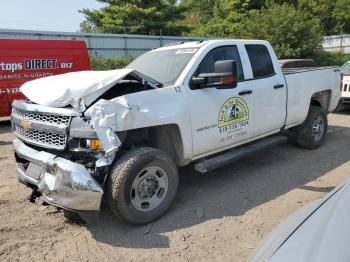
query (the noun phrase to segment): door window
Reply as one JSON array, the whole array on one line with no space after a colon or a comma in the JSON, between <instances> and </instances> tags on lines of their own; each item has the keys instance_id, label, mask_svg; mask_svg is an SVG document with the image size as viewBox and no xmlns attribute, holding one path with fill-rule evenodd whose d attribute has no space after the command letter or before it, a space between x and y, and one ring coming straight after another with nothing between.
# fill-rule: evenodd
<instances>
[{"instance_id":1,"label":"door window","mask_svg":"<svg viewBox=\"0 0 350 262\"><path fill-rule=\"evenodd\" d=\"M245 45L249 58L253 72L253 73L254 78L257 78L268 77L275 74L275 73L272 61L268 50L266 46L262 45Z\"/></svg>"},{"instance_id":2,"label":"door window","mask_svg":"<svg viewBox=\"0 0 350 262\"><path fill-rule=\"evenodd\" d=\"M238 80L243 80L244 76L241 62L239 54L236 46L223 46L215 48L208 53L201 62L196 71L195 75L198 76L199 74L206 73L214 73L215 71L215 62L225 60L234 60L236 61L238 74L237 76ZM216 83L216 78L211 80ZM208 79L210 83L211 79Z\"/></svg>"}]
</instances>

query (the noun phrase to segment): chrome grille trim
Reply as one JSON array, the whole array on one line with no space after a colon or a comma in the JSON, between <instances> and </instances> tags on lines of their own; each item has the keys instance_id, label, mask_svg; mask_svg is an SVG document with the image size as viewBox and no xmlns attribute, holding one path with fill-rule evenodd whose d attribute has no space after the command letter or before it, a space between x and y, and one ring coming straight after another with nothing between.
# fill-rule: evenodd
<instances>
[{"instance_id":1,"label":"chrome grille trim","mask_svg":"<svg viewBox=\"0 0 350 262\"><path fill-rule=\"evenodd\" d=\"M14 107L12 113L24 119L29 120L33 120L45 123L53 124L58 125L63 125L67 126L69 124L70 118L69 116L59 115L52 115L44 114L36 112L25 111L21 109L15 108Z\"/></svg>"},{"instance_id":2,"label":"chrome grille trim","mask_svg":"<svg viewBox=\"0 0 350 262\"><path fill-rule=\"evenodd\" d=\"M55 115L74 116L81 116L81 113L80 113L75 110L71 108L55 108L29 103L26 102L21 100L15 100L12 104L13 109L14 108L21 109L26 111L35 112L42 114L51 115Z\"/></svg>"},{"instance_id":3,"label":"chrome grille trim","mask_svg":"<svg viewBox=\"0 0 350 262\"><path fill-rule=\"evenodd\" d=\"M31 144L42 146L47 148L63 150L65 148L67 140L67 136L65 135L61 135L53 133L45 132L37 130L31 129L25 129L18 125L15 125L15 133L17 137Z\"/></svg>"},{"instance_id":4,"label":"chrome grille trim","mask_svg":"<svg viewBox=\"0 0 350 262\"><path fill-rule=\"evenodd\" d=\"M34 120L28 120L14 113L11 116L12 123L19 126L22 126L23 122L27 122L30 123L30 128L36 130L42 131L43 132L56 133L61 135L65 135L67 132L67 125L55 125Z\"/></svg>"},{"instance_id":5,"label":"chrome grille trim","mask_svg":"<svg viewBox=\"0 0 350 262\"><path fill-rule=\"evenodd\" d=\"M55 108L50 108L45 106L28 103L21 101L14 101L12 111L11 119L14 133L17 137L25 142L35 145L46 148L60 150L64 150L67 144L68 130L72 117L80 114L72 109L66 108Z\"/></svg>"}]
</instances>

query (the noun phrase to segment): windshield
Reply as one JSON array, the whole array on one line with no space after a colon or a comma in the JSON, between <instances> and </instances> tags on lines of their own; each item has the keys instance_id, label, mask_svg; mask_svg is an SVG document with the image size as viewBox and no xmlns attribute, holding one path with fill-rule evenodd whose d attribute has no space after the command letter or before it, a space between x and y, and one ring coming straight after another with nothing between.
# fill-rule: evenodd
<instances>
[{"instance_id":1,"label":"windshield","mask_svg":"<svg viewBox=\"0 0 350 262\"><path fill-rule=\"evenodd\" d=\"M341 73L345 75L350 75L350 62L346 62L348 63L345 63L341 69Z\"/></svg>"},{"instance_id":2,"label":"windshield","mask_svg":"<svg viewBox=\"0 0 350 262\"><path fill-rule=\"evenodd\" d=\"M198 48L183 48L181 49L177 49L163 50L145 53L136 59L125 68L127 68L136 70L141 73L165 85L173 85L183 70Z\"/></svg>"}]
</instances>

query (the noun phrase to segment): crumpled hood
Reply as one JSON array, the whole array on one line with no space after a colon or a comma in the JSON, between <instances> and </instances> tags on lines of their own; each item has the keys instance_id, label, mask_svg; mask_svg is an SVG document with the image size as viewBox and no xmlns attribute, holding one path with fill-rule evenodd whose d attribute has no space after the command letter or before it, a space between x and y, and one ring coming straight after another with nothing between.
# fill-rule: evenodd
<instances>
[{"instance_id":1,"label":"crumpled hood","mask_svg":"<svg viewBox=\"0 0 350 262\"><path fill-rule=\"evenodd\" d=\"M52 107L64 107L70 105L79 111L84 111L86 107L115 84L130 74L144 79L143 75L131 69L117 69L119 70L99 71L86 71L74 72L41 78L24 83L19 90L29 99L35 103Z\"/></svg>"},{"instance_id":2,"label":"crumpled hood","mask_svg":"<svg viewBox=\"0 0 350 262\"><path fill-rule=\"evenodd\" d=\"M350 207L349 203L350 195L350 183L348 180L346 184L342 184L318 201L299 210L277 227L255 252L248 261L253 262L269 261L270 262L279 261L290 262L294 261L307 262L346 261L350 261L350 251L348 247L350 240L350 227L349 223L350 213Z\"/></svg>"}]
</instances>

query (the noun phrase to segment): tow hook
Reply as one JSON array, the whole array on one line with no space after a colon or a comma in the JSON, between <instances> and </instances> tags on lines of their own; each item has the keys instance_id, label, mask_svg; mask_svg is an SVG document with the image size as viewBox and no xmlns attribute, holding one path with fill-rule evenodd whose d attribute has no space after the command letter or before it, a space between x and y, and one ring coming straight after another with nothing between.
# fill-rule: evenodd
<instances>
[{"instance_id":1,"label":"tow hook","mask_svg":"<svg viewBox=\"0 0 350 262\"><path fill-rule=\"evenodd\" d=\"M31 195L26 198L32 203L35 203L36 198L41 196L41 194L35 187L32 191Z\"/></svg>"}]
</instances>

